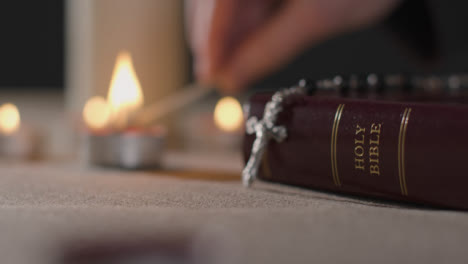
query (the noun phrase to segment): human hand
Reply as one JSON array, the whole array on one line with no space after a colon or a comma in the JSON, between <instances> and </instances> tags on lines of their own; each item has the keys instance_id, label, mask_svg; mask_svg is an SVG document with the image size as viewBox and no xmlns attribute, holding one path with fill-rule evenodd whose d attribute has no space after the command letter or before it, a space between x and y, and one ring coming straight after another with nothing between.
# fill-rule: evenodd
<instances>
[{"instance_id":1,"label":"human hand","mask_svg":"<svg viewBox=\"0 0 468 264\"><path fill-rule=\"evenodd\" d=\"M352 30L372 23L388 14L402 0L186 0L186 19L190 45L194 55L194 66L196 78L202 82L216 84L226 92L238 92L251 82L275 70L310 45L331 37L340 33Z\"/></svg>"}]
</instances>

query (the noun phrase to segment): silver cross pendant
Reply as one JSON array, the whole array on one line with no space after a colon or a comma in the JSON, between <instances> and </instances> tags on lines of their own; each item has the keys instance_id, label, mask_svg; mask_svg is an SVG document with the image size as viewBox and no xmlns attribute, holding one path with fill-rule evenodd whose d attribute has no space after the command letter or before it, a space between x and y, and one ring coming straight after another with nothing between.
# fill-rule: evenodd
<instances>
[{"instance_id":1,"label":"silver cross pendant","mask_svg":"<svg viewBox=\"0 0 468 264\"><path fill-rule=\"evenodd\" d=\"M287 132L286 127L277 125L275 124L279 114L283 110L283 106L285 99L293 95L306 93L305 82L301 81L299 85L284 89L274 93L271 100L265 106L263 118L259 120L258 118L254 116L249 118L246 122L246 130L247 134L255 134L256 137L253 143L251 154L247 163L242 173L242 181L244 186L249 187L256 178L258 174L260 164L267 146L270 139L273 139L278 142L281 142L287 138Z\"/></svg>"}]
</instances>

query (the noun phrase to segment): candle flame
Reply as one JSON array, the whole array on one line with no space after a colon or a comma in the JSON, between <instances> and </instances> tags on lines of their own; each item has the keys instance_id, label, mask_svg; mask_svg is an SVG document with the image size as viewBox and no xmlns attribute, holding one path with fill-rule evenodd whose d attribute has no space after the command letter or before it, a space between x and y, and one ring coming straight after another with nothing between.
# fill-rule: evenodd
<instances>
[{"instance_id":1,"label":"candle flame","mask_svg":"<svg viewBox=\"0 0 468 264\"><path fill-rule=\"evenodd\" d=\"M113 123L118 127L122 127L127 125L129 117L143 105L144 98L140 83L134 69L132 59L130 53L126 51L121 51L117 57L109 89L107 98L112 114Z\"/></svg>"},{"instance_id":2,"label":"candle flame","mask_svg":"<svg viewBox=\"0 0 468 264\"><path fill-rule=\"evenodd\" d=\"M123 128L127 126L130 118L134 113L140 109L143 104L144 100L143 94L139 80L134 69L132 59L130 53L126 51L121 51L117 56L107 96L107 100L99 96L91 97L86 103L83 110L83 118L86 125L91 129L102 129L111 126L115 128Z\"/></svg>"},{"instance_id":3,"label":"candle flame","mask_svg":"<svg viewBox=\"0 0 468 264\"><path fill-rule=\"evenodd\" d=\"M6 103L0 107L0 131L5 134L9 135L15 132L19 129L20 125L20 114L17 107L13 104L9 103Z\"/></svg>"},{"instance_id":4,"label":"candle flame","mask_svg":"<svg viewBox=\"0 0 468 264\"><path fill-rule=\"evenodd\" d=\"M243 119L243 115L242 108L239 102L235 98L231 97L224 97L219 100L216 105L214 113L214 118L216 126L222 130L228 132L233 132L240 129L242 125Z\"/></svg>"},{"instance_id":5,"label":"candle flame","mask_svg":"<svg viewBox=\"0 0 468 264\"><path fill-rule=\"evenodd\" d=\"M111 116L111 109L106 99L100 96L94 96L87 101L84 107L83 112L83 118L87 126L92 129L97 130L106 128L109 124Z\"/></svg>"}]
</instances>

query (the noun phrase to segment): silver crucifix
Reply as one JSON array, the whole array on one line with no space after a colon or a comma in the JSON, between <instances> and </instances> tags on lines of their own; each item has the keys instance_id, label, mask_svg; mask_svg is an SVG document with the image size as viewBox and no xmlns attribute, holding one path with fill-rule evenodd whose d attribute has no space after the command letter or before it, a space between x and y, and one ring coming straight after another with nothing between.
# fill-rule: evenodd
<instances>
[{"instance_id":1,"label":"silver crucifix","mask_svg":"<svg viewBox=\"0 0 468 264\"><path fill-rule=\"evenodd\" d=\"M247 163L242 173L242 179L243 185L247 187L250 186L253 181L257 177L260 164L268 143L271 138L278 142L281 142L287 138L287 129L283 126L275 125L279 114L283 109L283 103L289 96L297 94L305 94L306 90L305 86L305 82L301 81L299 86L293 86L293 87L281 90L273 94L272 98L265 106L263 118L259 120L254 116L249 118L246 123L246 130L247 134L255 134L256 138L253 143L251 154Z\"/></svg>"}]
</instances>

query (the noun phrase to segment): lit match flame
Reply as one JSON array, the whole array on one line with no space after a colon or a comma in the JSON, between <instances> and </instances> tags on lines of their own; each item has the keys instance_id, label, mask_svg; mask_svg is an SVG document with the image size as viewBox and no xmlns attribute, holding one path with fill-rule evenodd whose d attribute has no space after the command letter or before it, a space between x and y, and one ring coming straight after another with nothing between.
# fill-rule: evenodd
<instances>
[{"instance_id":1,"label":"lit match flame","mask_svg":"<svg viewBox=\"0 0 468 264\"><path fill-rule=\"evenodd\" d=\"M117 128L123 128L127 126L132 115L142 107L144 100L142 89L134 68L130 53L126 51L121 51L117 56L110 84L106 101L101 97L94 97L88 100L83 111L83 118L87 126L92 129L99 129L111 126Z\"/></svg>"},{"instance_id":2,"label":"lit match flame","mask_svg":"<svg viewBox=\"0 0 468 264\"><path fill-rule=\"evenodd\" d=\"M214 120L217 127L224 131L228 132L232 132L236 131L240 129L243 123L243 113L242 108L239 102L235 98L231 97L224 97L217 102L214 113Z\"/></svg>"},{"instance_id":3,"label":"lit match flame","mask_svg":"<svg viewBox=\"0 0 468 264\"><path fill-rule=\"evenodd\" d=\"M5 133L3 134L9 135L15 132L19 129L21 121L20 119L20 115L18 109L15 105L10 103L6 103L0 107L0 132Z\"/></svg>"}]
</instances>

